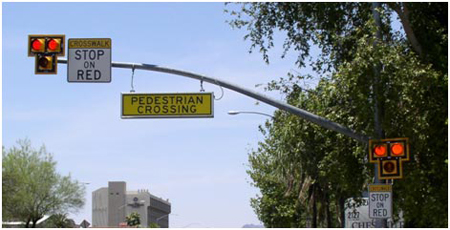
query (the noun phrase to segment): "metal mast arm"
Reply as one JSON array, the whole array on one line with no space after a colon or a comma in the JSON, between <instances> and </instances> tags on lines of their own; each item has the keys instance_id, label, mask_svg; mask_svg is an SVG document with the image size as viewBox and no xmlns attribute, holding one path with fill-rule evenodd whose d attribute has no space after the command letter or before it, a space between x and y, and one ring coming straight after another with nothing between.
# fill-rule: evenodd
<instances>
[{"instance_id":1,"label":"metal mast arm","mask_svg":"<svg viewBox=\"0 0 450 230\"><path fill-rule=\"evenodd\" d=\"M188 72L149 64L138 63L134 63L112 62L112 67L130 69L137 69L160 72L182 76L204 81L213 84L235 91L258 100L273 106L277 108L291 113L301 117L320 126L340 133L364 143L368 143L368 137L364 135L356 133L356 132L346 127L334 122L301 109L280 101L268 97L252 90L246 89L234 84L218 79ZM67 60L63 59L64 60L58 60L58 63L67 64Z\"/></svg>"}]
</instances>

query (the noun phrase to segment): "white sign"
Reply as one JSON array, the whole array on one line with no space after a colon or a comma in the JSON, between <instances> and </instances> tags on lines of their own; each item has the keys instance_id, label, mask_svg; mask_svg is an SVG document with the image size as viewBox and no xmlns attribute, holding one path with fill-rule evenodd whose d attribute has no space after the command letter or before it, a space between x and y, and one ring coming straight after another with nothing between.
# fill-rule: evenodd
<instances>
[{"instance_id":1,"label":"white sign","mask_svg":"<svg viewBox=\"0 0 450 230\"><path fill-rule=\"evenodd\" d=\"M68 40L68 82L97 83L107 83L111 82L111 38L83 38L85 39L76 38Z\"/></svg>"},{"instance_id":2,"label":"white sign","mask_svg":"<svg viewBox=\"0 0 450 230\"><path fill-rule=\"evenodd\" d=\"M392 185L369 185L369 217L375 219L384 219L392 217Z\"/></svg>"},{"instance_id":3,"label":"white sign","mask_svg":"<svg viewBox=\"0 0 450 230\"><path fill-rule=\"evenodd\" d=\"M375 228L375 219L369 218L369 199L366 197L362 198L359 198L360 202L356 202L356 199L352 198L347 199L345 206L345 228ZM403 215L402 211L400 211L398 221L394 222L392 218L387 218L387 228L403 228L404 224Z\"/></svg>"}]
</instances>

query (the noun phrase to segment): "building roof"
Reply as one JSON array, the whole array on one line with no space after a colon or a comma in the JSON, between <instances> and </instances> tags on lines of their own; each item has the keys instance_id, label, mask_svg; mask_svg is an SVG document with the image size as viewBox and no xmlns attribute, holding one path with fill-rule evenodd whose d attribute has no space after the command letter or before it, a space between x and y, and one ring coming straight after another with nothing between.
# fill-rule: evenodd
<instances>
[{"instance_id":1,"label":"building roof","mask_svg":"<svg viewBox=\"0 0 450 230\"><path fill-rule=\"evenodd\" d=\"M151 194L150 193L150 197L153 199L155 199L164 203L168 205L172 205L171 204L168 199L166 200L162 199L164 198L157 197Z\"/></svg>"}]
</instances>

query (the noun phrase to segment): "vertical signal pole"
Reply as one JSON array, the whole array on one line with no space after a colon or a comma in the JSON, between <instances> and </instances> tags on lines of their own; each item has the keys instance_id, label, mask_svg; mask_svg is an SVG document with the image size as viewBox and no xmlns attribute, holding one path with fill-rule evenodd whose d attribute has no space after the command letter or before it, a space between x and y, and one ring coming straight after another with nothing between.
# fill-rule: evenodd
<instances>
[{"instance_id":1,"label":"vertical signal pole","mask_svg":"<svg viewBox=\"0 0 450 230\"><path fill-rule=\"evenodd\" d=\"M375 138L378 139L384 139L384 131L383 133L380 117L380 102L378 99L379 90L381 82L380 81L380 67L381 67L378 63L374 63L374 84L372 85L373 91L374 110L374 114ZM382 39L381 30L381 22L380 15L377 9L381 6L379 2L372 2L372 11L373 15L377 28L376 34L376 38L374 44L374 48L376 49L378 39L380 40ZM376 219L375 226L377 228L387 228L387 219ZM375 165L375 176L374 180L375 184L382 183L385 181L383 180L379 180L378 175L378 165Z\"/></svg>"}]
</instances>

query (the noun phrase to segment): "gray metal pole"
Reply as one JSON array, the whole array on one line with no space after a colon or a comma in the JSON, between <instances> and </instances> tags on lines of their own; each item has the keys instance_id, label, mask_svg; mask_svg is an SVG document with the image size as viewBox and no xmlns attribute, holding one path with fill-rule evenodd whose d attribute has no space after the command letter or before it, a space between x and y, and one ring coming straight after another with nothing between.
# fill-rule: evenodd
<instances>
[{"instance_id":1,"label":"gray metal pole","mask_svg":"<svg viewBox=\"0 0 450 230\"><path fill-rule=\"evenodd\" d=\"M179 70L148 64L138 63L134 63L112 62L112 67L131 69L137 69L160 72L182 76L187 77L217 85L240 93L258 100L273 106L277 108L291 113L301 117L320 126L340 133L364 143L368 143L369 138L363 134L359 134L348 128L339 124L301 109L280 101L268 97L262 94L219 79L214 78ZM67 64L67 59L58 60L58 63Z\"/></svg>"},{"instance_id":2,"label":"gray metal pole","mask_svg":"<svg viewBox=\"0 0 450 230\"><path fill-rule=\"evenodd\" d=\"M382 127L380 116L380 102L378 98L379 89L380 83L380 70L381 66L378 64L374 64L374 84L372 85L373 89L374 111L375 134L377 139L384 139L384 133ZM378 2L372 2L372 11L375 22L377 26L376 38L382 40L381 29L381 20L380 15L377 9L381 7L381 4ZM375 224L375 228L387 228L387 219L376 219ZM379 180L378 175L378 164L375 164L375 171L374 169L375 174L374 183L384 183L384 180ZM374 49L377 45L377 39L374 43Z\"/></svg>"}]
</instances>

